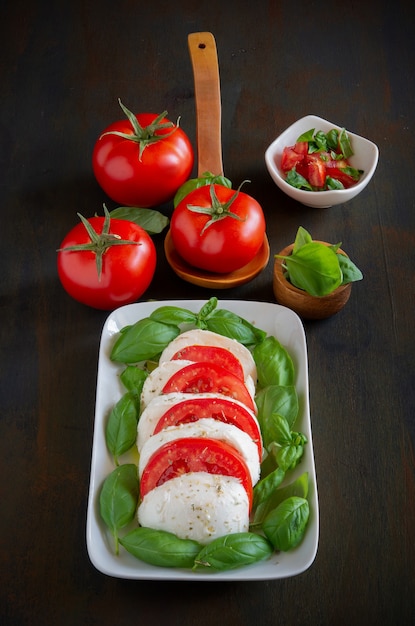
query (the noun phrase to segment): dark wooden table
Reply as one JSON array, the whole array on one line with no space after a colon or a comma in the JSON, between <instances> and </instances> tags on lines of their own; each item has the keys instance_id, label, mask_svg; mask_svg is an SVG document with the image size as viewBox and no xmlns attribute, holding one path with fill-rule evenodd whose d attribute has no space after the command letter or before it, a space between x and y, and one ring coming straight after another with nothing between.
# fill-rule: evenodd
<instances>
[{"instance_id":1,"label":"dark wooden table","mask_svg":"<svg viewBox=\"0 0 415 626\"><path fill-rule=\"evenodd\" d=\"M199 6L189 0L167 3L62 0L58 3L15 1L1 4L1 289L0 533L1 549L0 623L20 625L159 624L303 625L410 624L415 612L414 331L415 277L415 82L414 22L405 0L337 3L258 1L227 2L212 0ZM163 255L163 235L153 237L158 249L158 271L143 299L218 297L273 302L272 255L291 242L300 224L316 238L340 242L364 272L364 282L355 285L345 310L326 321L305 323L309 355L310 400L321 519L319 548L314 564L300 576L284 580L249 583L174 583L112 579L95 570L87 556L85 536L99 338L107 313L82 306L65 294L56 275L56 250L66 232L77 222L76 212L91 215L102 210L103 201L114 207L97 185L91 169L91 150L102 128L119 117L118 97L133 110L168 111L172 120L181 115L183 127L195 143L195 108L192 70L187 47L189 32L212 31L216 37L221 75L223 118L223 156L226 175L236 184L251 178L250 193L264 205L272 258L260 276L244 286L218 293L184 282L173 273ZM264 151L273 138L293 121L309 113L320 115L376 142L381 152L375 177L363 193L347 204L326 210L309 209L290 200L277 189L265 168ZM170 216L171 204L161 207Z\"/></svg>"}]
</instances>

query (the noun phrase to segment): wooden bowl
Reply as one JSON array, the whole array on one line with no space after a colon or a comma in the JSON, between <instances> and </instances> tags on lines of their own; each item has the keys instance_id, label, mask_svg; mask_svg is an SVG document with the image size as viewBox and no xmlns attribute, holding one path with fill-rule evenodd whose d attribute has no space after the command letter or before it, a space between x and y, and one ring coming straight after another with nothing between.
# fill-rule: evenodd
<instances>
[{"instance_id":1,"label":"wooden bowl","mask_svg":"<svg viewBox=\"0 0 415 626\"><path fill-rule=\"evenodd\" d=\"M275 258L273 276L273 290L277 302L291 309L304 319L325 319L335 314L342 309L349 299L351 291L351 283L340 286L330 294L319 297L313 296L291 284L284 276L283 259L279 258ZM289 256L292 252L294 245L293 243L282 250L279 254L283 256ZM347 255L344 251L339 248L338 252ZM318 242L327 245L331 245L326 242Z\"/></svg>"}]
</instances>

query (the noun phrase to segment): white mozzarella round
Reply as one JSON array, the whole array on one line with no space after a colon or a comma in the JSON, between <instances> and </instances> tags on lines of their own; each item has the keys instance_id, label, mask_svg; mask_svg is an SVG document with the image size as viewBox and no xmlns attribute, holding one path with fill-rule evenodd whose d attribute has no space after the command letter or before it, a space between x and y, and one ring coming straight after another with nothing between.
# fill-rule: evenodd
<instances>
[{"instance_id":1,"label":"white mozzarella round","mask_svg":"<svg viewBox=\"0 0 415 626\"><path fill-rule=\"evenodd\" d=\"M210 393L192 394L173 392L175 393L164 394L154 397L142 412L138 423L137 434L137 446L139 453L144 444L153 433L156 426L163 415L172 407L182 402L194 399L213 398L224 398L229 401L244 408L251 416L257 425L260 434L260 429L257 417L254 412L241 402L233 398L225 397L219 394Z\"/></svg>"},{"instance_id":2,"label":"white mozzarella round","mask_svg":"<svg viewBox=\"0 0 415 626\"><path fill-rule=\"evenodd\" d=\"M195 422L169 427L149 438L141 449L138 467L140 479L144 469L152 455L162 446L167 443L182 438L203 438L219 440L225 442L233 447L242 457L248 467L253 485L259 480L260 474L260 461L258 448L250 436L240 429L233 425L220 422L212 418L203 418Z\"/></svg>"},{"instance_id":3,"label":"white mozzarella round","mask_svg":"<svg viewBox=\"0 0 415 626\"><path fill-rule=\"evenodd\" d=\"M208 330L194 329L182 333L167 346L162 353L159 362L170 361L175 354L186 347L194 345L212 346L224 348L230 351L240 362L244 371L245 379L251 378L255 386L257 379L257 371L255 362L251 353L245 346L234 339L229 338Z\"/></svg>"},{"instance_id":4,"label":"white mozzarella round","mask_svg":"<svg viewBox=\"0 0 415 626\"><path fill-rule=\"evenodd\" d=\"M171 532L181 538L195 540L202 544L206 544L218 537L233 533L246 532L249 528L249 505L247 493L238 480L232 477L209 474L205 472L193 472L176 477L155 488L146 494L138 508L137 516L140 525L154 529Z\"/></svg>"},{"instance_id":5,"label":"white mozzarella round","mask_svg":"<svg viewBox=\"0 0 415 626\"><path fill-rule=\"evenodd\" d=\"M161 364L150 372L144 383L141 395L141 408L142 412L144 409L154 398L162 393L163 388L169 379L178 371L182 368L192 363L191 361L183 360L178 360L174 361L169 361Z\"/></svg>"}]
</instances>

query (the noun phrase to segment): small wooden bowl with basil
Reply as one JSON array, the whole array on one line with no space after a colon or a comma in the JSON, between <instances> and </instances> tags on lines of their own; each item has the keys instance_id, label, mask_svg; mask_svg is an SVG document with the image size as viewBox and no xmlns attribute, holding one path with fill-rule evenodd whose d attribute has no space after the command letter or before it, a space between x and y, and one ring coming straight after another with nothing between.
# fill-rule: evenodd
<instances>
[{"instance_id":1,"label":"small wooden bowl with basil","mask_svg":"<svg viewBox=\"0 0 415 626\"><path fill-rule=\"evenodd\" d=\"M278 303L291 309L304 319L325 319L335 314L342 309L349 299L351 292L352 283L363 278L362 272L350 259L344 251L340 248L340 244L332 244L322 241L312 239L310 234L301 226L297 232L295 242L280 251L275 257L273 276L273 289L275 297Z\"/></svg>"}]
</instances>

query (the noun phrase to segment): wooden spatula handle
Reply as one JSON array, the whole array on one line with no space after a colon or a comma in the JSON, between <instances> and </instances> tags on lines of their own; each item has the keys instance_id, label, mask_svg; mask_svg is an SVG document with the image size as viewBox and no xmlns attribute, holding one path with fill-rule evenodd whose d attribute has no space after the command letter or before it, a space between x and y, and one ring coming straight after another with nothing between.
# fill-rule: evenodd
<instances>
[{"instance_id":1,"label":"wooden spatula handle","mask_svg":"<svg viewBox=\"0 0 415 626\"><path fill-rule=\"evenodd\" d=\"M219 70L216 43L212 33L206 32L188 34L188 45L193 69L195 90L197 130L198 176L206 172L218 175L223 175L221 135L221 104Z\"/></svg>"}]
</instances>

